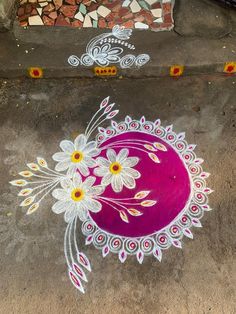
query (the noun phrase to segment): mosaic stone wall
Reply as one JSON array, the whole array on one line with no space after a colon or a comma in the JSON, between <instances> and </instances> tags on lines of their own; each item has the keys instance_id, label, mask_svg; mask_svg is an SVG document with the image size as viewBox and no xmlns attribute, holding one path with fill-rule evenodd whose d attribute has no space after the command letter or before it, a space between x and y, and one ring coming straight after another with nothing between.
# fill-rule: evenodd
<instances>
[{"instance_id":1,"label":"mosaic stone wall","mask_svg":"<svg viewBox=\"0 0 236 314\"><path fill-rule=\"evenodd\" d=\"M93 0L20 0L20 6L18 10L18 17L21 26L35 25L58 26L69 26L83 28L83 27L106 28L111 28L115 25L121 25L127 28L147 29L151 29L156 31L161 30L170 30L173 26L173 20L172 13L174 4L174 0L104 0L106 1Z\"/></svg>"}]
</instances>

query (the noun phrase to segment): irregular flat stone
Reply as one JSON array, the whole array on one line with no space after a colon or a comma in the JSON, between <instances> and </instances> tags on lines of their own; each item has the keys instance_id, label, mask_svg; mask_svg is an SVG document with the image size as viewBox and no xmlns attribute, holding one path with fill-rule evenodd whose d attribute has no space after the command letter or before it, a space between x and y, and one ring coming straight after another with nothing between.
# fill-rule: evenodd
<instances>
[{"instance_id":1,"label":"irregular flat stone","mask_svg":"<svg viewBox=\"0 0 236 314\"><path fill-rule=\"evenodd\" d=\"M29 25L44 25L44 24L40 16L38 15L34 16L30 16L28 20Z\"/></svg>"}]
</instances>

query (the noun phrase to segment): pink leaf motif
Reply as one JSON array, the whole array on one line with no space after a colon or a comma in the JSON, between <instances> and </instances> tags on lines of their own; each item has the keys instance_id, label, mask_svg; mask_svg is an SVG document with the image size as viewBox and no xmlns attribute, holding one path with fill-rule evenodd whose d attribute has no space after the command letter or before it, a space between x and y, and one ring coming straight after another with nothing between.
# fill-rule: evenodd
<instances>
[{"instance_id":1,"label":"pink leaf motif","mask_svg":"<svg viewBox=\"0 0 236 314\"><path fill-rule=\"evenodd\" d=\"M143 215L143 213L136 209L132 208L128 209L127 208L128 213L133 216L139 216Z\"/></svg>"},{"instance_id":2,"label":"pink leaf motif","mask_svg":"<svg viewBox=\"0 0 236 314\"><path fill-rule=\"evenodd\" d=\"M157 258L160 263L162 259L162 252L160 248L158 247L156 247L153 252L154 257L156 257Z\"/></svg>"},{"instance_id":3,"label":"pink leaf motif","mask_svg":"<svg viewBox=\"0 0 236 314\"><path fill-rule=\"evenodd\" d=\"M69 277L72 283L80 292L85 293L84 289L78 276L71 270L69 270Z\"/></svg>"},{"instance_id":4,"label":"pink leaf motif","mask_svg":"<svg viewBox=\"0 0 236 314\"><path fill-rule=\"evenodd\" d=\"M211 211L213 209L211 208L207 205L203 205L202 208L206 211Z\"/></svg>"},{"instance_id":5,"label":"pink leaf motif","mask_svg":"<svg viewBox=\"0 0 236 314\"><path fill-rule=\"evenodd\" d=\"M174 246L178 248L182 248L182 245L180 241L178 240L173 240L172 243Z\"/></svg>"},{"instance_id":6,"label":"pink leaf motif","mask_svg":"<svg viewBox=\"0 0 236 314\"><path fill-rule=\"evenodd\" d=\"M111 111L106 117L106 119L110 119L117 115L119 111L120 110L113 110L115 111Z\"/></svg>"},{"instance_id":7,"label":"pink leaf motif","mask_svg":"<svg viewBox=\"0 0 236 314\"><path fill-rule=\"evenodd\" d=\"M204 178L208 178L210 175L210 173L204 172L202 172L200 176L200 177Z\"/></svg>"},{"instance_id":8,"label":"pink leaf motif","mask_svg":"<svg viewBox=\"0 0 236 314\"><path fill-rule=\"evenodd\" d=\"M91 271L91 266L89 261L85 254L81 252L78 252L77 256L77 260L79 263L81 265L87 269L89 271Z\"/></svg>"},{"instance_id":9,"label":"pink leaf motif","mask_svg":"<svg viewBox=\"0 0 236 314\"><path fill-rule=\"evenodd\" d=\"M106 247L103 247L102 252L102 256L105 257L109 254L110 250L108 246L104 246Z\"/></svg>"},{"instance_id":10,"label":"pink leaf motif","mask_svg":"<svg viewBox=\"0 0 236 314\"><path fill-rule=\"evenodd\" d=\"M98 130L99 132L104 134L105 132L105 128L101 127L98 127Z\"/></svg>"},{"instance_id":11,"label":"pink leaf motif","mask_svg":"<svg viewBox=\"0 0 236 314\"><path fill-rule=\"evenodd\" d=\"M193 151L196 147L196 145L194 144L190 144L189 146L188 144L188 149L187 150Z\"/></svg>"},{"instance_id":12,"label":"pink leaf motif","mask_svg":"<svg viewBox=\"0 0 236 314\"><path fill-rule=\"evenodd\" d=\"M113 119L111 122L112 127L116 129L118 125L117 122L116 123Z\"/></svg>"},{"instance_id":13,"label":"pink leaf motif","mask_svg":"<svg viewBox=\"0 0 236 314\"><path fill-rule=\"evenodd\" d=\"M167 132L172 131L173 125L170 125L166 127L166 130Z\"/></svg>"},{"instance_id":14,"label":"pink leaf motif","mask_svg":"<svg viewBox=\"0 0 236 314\"><path fill-rule=\"evenodd\" d=\"M119 253L119 260L122 262L120 263L124 263L127 257L127 253L123 250L122 249Z\"/></svg>"},{"instance_id":15,"label":"pink leaf motif","mask_svg":"<svg viewBox=\"0 0 236 314\"><path fill-rule=\"evenodd\" d=\"M113 103L109 105L104 111L104 113L106 113L110 112L113 107L114 107L115 103Z\"/></svg>"},{"instance_id":16,"label":"pink leaf motif","mask_svg":"<svg viewBox=\"0 0 236 314\"><path fill-rule=\"evenodd\" d=\"M145 144L144 146L147 150L152 151L157 151L154 147L148 144Z\"/></svg>"},{"instance_id":17,"label":"pink leaf motif","mask_svg":"<svg viewBox=\"0 0 236 314\"><path fill-rule=\"evenodd\" d=\"M201 158L197 158L199 159L195 159L194 162L194 163L199 164L201 164L205 161Z\"/></svg>"},{"instance_id":18,"label":"pink leaf motif","mask_svg":"<svg viewBox=\"0 0 236 314\"><path fill-rule=\"evenodd\" d=\"M86 238L85 243L85 245L87 245L91 244L93 240L93 237L94 236L90 235Z\"/></svg>"},{"instance_id":19,"label":"pink leaf motif","mask_svg":"<svg viewBox=\"0 0 236 314\"><path fill-rule=\"evenodd\" d=\"M191 231L189 231L191 230L187 228L183 230L183 234L187 237L193 239L193 235Z\"/></svg>"},{"instance_id":20,"label":"pink leaf motif","mask_svg":"<svg viewBox=\"0 0 236 314\"><path fill-rule=\"evenodd\" d=\"M156 163L160 163L160 161L158 157L153 153L149 153L148 156Z\"/></svg>"},{"instance_id":21,"label":"pink leaf motif","mask_svg":"<svg viewBox=\"0 0 236 314\"><path fill-rule=\"evenodd\" d=\"M138 250L138 252L136 254L137 259L140 264L142 264L144 257L144 253L140 250Z\"/></svg>"},{"instance_id":22,"label":"pink leaf motif","mask_svg":"<svg viewBox=\"0 0 236 314\"><path fill-rule=\"evenodd\" d=\"M155 142L153 145L158 149L162 151L167 151L167 147L166 149L165 145L161 144L162 143Z\"/></svg>"},{"instance_id":23,"label":"pink leaf motif","mask_svg":"<svg viewBox=\"0 0 236 314\"><path fill-rule=\"evenodd\" d=\"M214 192L215 191L209 188L205 188L204 191L205 193L210 194Z\"/></svg>"},{"instance_id":24,"label":"pink leaf motif","mask_svg":"<svg viewBox=\"0 0 236 314\"><path fill-rule=\"evenodd\" d=\"M142 116L140 120L141 124L144 124L146 120L144 116Z\"/></svg>"},{"instance_id":25,"label":"pink leaf motif","mask_svg":"<svg viewBox=\"0 0 236 314\"><path fill-rule=\"evenodd\" d=\"M159 120L158 118L156 121L155 119L154 125L156 126L160 126L161 122L160 118Z\"/></svg>"},{"instance_id":26,"label":"pink leaf motif","mask_svg":"<svg viewBox=\"0 0 236 314\"><path fill-rule=\"evenodd\" d=\"M86 282L88 281L86 276L84 272L81 268L80 266L75 263L74 262L73 267L74 271L80 278Z\"/></svg>"},{"instance_id":27,"label":"pink leaf motif","mask_svg":"<svg viewBox=\"0 0 236 314\"><path fill-rule=\"evenodd\" d=\"M185 132L181 132L183 133L179 133L177 136L178 141L179 140L183 140L185 137Z\"/></svg>"},{"instance_id":28,"label":"pink leaf motif","mask_svg":"<svg viewBox=\"0 0 236 314\"><path fill-rule=\"evenodd\" d=\"M149 195L150 191L142 191L138 192L137 194L135 194L134 198L137 199L143 199Z\"/></svg>"},{"instance_id":29,"label":"pink leaf motif","mask_svg":"<svg viewBox=\"0 0 236 314\"><path fill-rule=\"evenodd\" d=\"M120 217L124 222L129 223L128 217L127 217L126 213L122 210L119 212L120 216Z\"/></svg>"},{"instance_id":30,"label":"pink leaf motif","mask_svg":"<svg viewBox=\"0 0 236 314\"><path fill-rule=\"evenodd\" d=\"M141 206L146 207L150 207L154 206L157 202L158 201L150 200L146 200L141 202Z\"/></svg>"},{"instance_id":31,"label":"pink leaf motif","mask_svg":"<svg viewBox=\"0 0 236 314\"><path fill-rule=\"evenodd\" d=\"M191 220L193 221L192 222L193 226L198 227L202 227L202 225L199 219L195 218Z\"/></svg>"},{"instance_id":32,"label":"pink leaf motif","mask_svg":"<svg viewBox=\"0 0 236 314\"><path fill-rule=\"evenodd\" d=\"M127 115L125 118L125 122L128 123L130 123L132 121L131 117Z\"/></svg>"},{"instance_id":33,"label":"pink leaf motif","mask_svg":"<svg viewBox=\"0 0 236 314\"><path fill-rule=\"evenodd\" d=\"M107 97L101 102L100 107L101 109L107 106L108 105L110 96Z\"/></svg>"}]
</instances>

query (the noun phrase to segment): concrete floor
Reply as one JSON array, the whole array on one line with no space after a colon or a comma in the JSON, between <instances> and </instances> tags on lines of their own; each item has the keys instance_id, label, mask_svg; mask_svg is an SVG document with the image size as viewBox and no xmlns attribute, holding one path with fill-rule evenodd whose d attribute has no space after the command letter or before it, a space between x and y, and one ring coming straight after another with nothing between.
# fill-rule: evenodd
<instances>
[{"instance_id":1,"label":"concrete floor","mask_svg":"<svg viewBox=\"0 0 236 314\"><path fill-rule=\"evenodd\" d=\"M235 261L235 206L236 196L235 181L236 169L235 165L236 135L236 77L185 77L176 80L168 78L157 79L115 80L80 80L76 79L0 81L0 164L0 246L0 314L62 313L105 314L153 313L198 314L207 313L231 314L235 313L236 266ZM65 227L62 216L54 215L51 211L52 199L48 199L37 213L28 217L18 206L19 200L16 196L16 189L8 184L19 171L24 170L24 164L35 160L38 155L45 157L53 167L50 156L57 151L58 143L64 138L69 138L82 131L99 103L108 93L120 108L119 120L127 114L137 118L144 114L149 119L160 118L164 125L173 124L177 132L185 131L188 142L197 144L196 154L205 159L204 169L212 174L208 182L215 191L210 197L210 204L214 210L206 214L202 220L203 228L193 230L194 240L185 239L183 250L172 248L165 252L162 264L150 257L145 259L143 265L139 265L134 258L129 258L124 265L120 264L116 255L111 254L103 259L100 252L91 246L86 248L81 235L81 246L92 262L93 271L89 277L86 294L82 296L73 288L67 277L63 251L63 238Z\"/></svg>"}]
</instances>

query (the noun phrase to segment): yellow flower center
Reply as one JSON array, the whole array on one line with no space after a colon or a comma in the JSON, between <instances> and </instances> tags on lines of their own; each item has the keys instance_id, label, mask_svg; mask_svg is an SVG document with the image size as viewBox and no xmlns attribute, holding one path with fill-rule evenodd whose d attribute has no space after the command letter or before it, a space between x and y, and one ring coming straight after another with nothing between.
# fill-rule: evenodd
<instances>
[{"instance_id":1,"label":"yellow flower center","mask_svg":"<svg viewBox=\"0 0 236 314\"><path fill-rule=\"evenodd\" d=\"M71 161L74 163L78 163L82 161L83 159L83 153L80 151L74 151L71 156Z\"/></svg>"},{"instance_id":2,"label":"yellow flower center","mask_svg":"<svg viewBox=\"0 0 236 314\"><path fill-rule=\"evenodd\" d=\"M113 162L112 164L111 162L110 169L109 167L111 173L114 174L119 174L121 172L122 168L121 164L117 162Z\"/></svg>"},{"instance_id":3,"label":"yellow flower center","mask_svg":"<svg viewBox=\"0 0 236 314\"><path fill-rule=\"evenodd\" d=\"M83 189L77 188L73 190L71 194L71 197L74 201L78 202L76 201L80 201L84 199L84 191L82 190Z\"/></svg>"}]
</instances>

